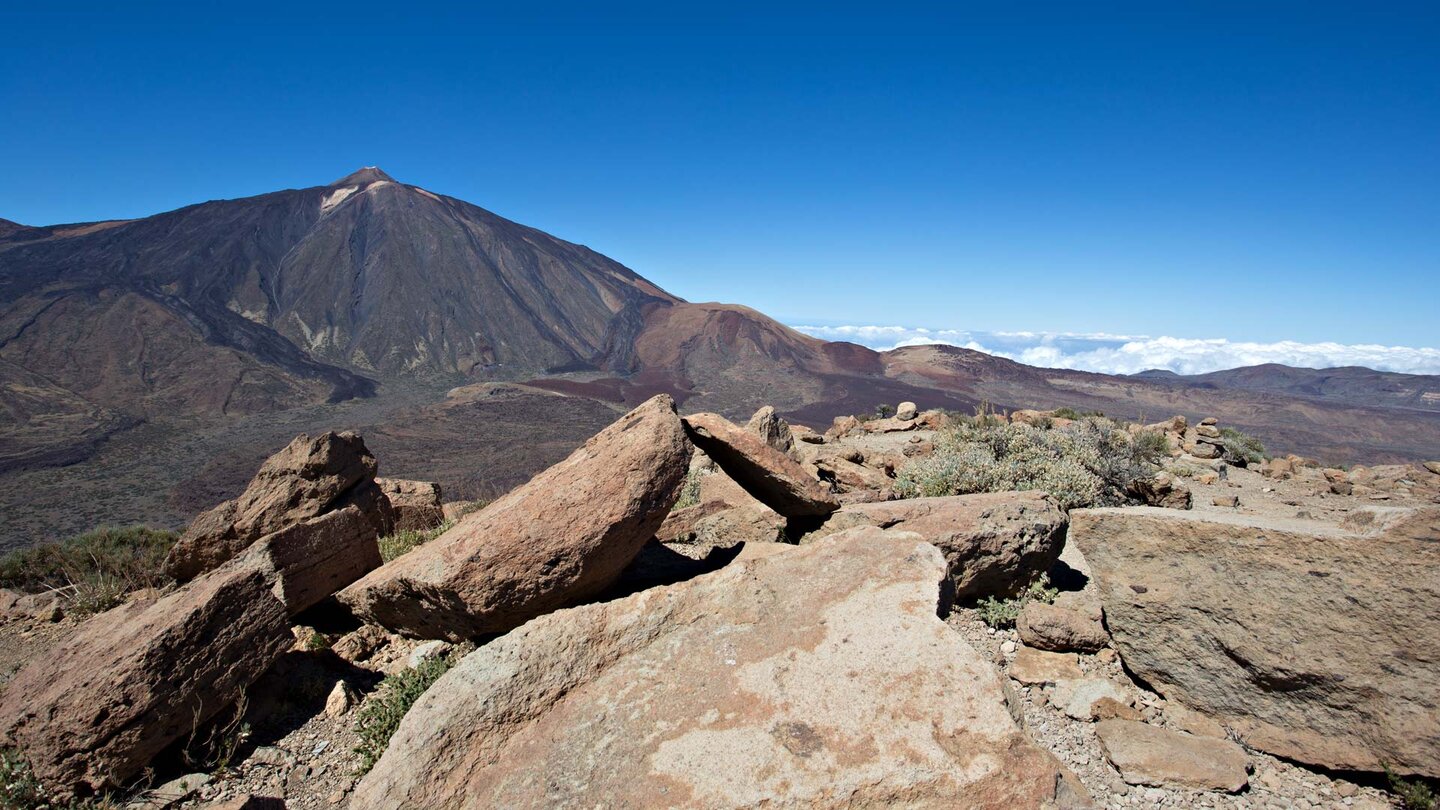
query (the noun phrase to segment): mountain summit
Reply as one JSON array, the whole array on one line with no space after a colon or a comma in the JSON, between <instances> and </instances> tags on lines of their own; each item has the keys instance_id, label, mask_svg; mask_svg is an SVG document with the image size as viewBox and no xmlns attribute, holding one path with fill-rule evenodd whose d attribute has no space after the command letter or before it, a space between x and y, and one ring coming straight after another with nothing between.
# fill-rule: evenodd
<instances>
[{"instance_id":1,"label":"mountain summit","mask_svg":"<svg viewBox=\"0 0 1440 810\"><path fill-rule=\"evenodd\" d=\"M366 166L330 184L331 187L352 186L361 186L380 181L395 182L394 178L375 166Z\"/></svg>"}]
</instances>

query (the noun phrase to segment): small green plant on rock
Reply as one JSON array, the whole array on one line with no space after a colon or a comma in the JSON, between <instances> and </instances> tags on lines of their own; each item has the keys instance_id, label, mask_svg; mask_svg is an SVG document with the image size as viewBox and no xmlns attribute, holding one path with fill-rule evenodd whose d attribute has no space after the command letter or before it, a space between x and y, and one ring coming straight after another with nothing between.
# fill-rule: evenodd
<instances>
[{"instance_id":1,"label":"small green plant on rock","mask_svg":"<svg viewBox=\"0 0 1440 810\"><path fill-rule=\"evenodd\" d=\"M1412 780L1403 778L1394 772L1389 766L1385 764L1384 768L1391 792L1400 800L1402 807L1406 810L1435 810L1440 804L1440 799L1431 787L1418 779Z\"/></svg>"},{"instance_id":2,"label":"small green plant on rock","mask_svg":"<svg viewBox=\"0 0 1440 810\"><path fill-rule=\"evenodd\" d=\"M687 473L680 495L671 511L687 508L700 504L700 495L703 478L709 473L697 468L691 468Z\"/></svg>"},{"instance_id":3,"label":"small green plant on rock","mask_svg":"<svg viewBox=\"0 0 1440 810\"><path fill-rule=\"evenodd\" d=\"M355 728L361 740L355 751L361 758L359 773L367 773L380 758L404 716L423 693L453 665L449 656L441 656L424 661L419 666L386 677L380 684L375 694L368 699L359 711Z\"/></svg>"},{"instance_id":4,"label":"small green plant on rock","mask_svg":"<svg viewBox=\"0 0 1440 810\"><path fill-rule=\"evenodd\" d=\"M1014 626L1023 607L1031 601L1039 601L1047 604L1053 603L1059 592L1056 588L1051 587L1047 576L1042 575L1017 596L1005 599L998 599L992 596L981 600L976 604L977 615L987 625L996 629L1006 629Z\"/></svg>"}]
</instances>

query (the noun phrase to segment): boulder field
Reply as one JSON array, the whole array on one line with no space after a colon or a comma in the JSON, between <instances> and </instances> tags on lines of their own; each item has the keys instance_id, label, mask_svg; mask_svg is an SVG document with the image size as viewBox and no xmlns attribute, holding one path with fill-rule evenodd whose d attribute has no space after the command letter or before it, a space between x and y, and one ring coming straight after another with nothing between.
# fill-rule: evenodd
<instances>
[{"instance_id":1,"label":"boulder field","mask_svg":"<svg viewBox=\"0 0 1440 810\"><path fill-rule=\"evenodd\" d=\"M645 400L562 461L488 506L445 502L431 483L384 477L360 435L300 436L265 462L241 495L197 516L165 561L176 582L77 624L64 617L59 596L0 592L0 664L15 640L60 637L0 686L0 748L19 750L49 793L60 798L126 788L162 770L134 807L296 806L441 808L539 806L1082 808L1092 806L1377 807L1379 792L1296 766L1440 777L1440 627L1433 616L1440 592L1440 475L1424 467L1325 469L1294 456L1244 468L1209 458L1214 423L1160 422L1176 464L1148 479L1135 499L1167 506L1063 510L1044 492L1001 492L895 500L894 480L908 460L932 455L951 416L902 403L893 418L840 418L822 434L762 408L743 428L713 413L681 416L669 395ZM309 706L310 719L284 715L222 775L172 773L177 745L229 718L260 722L278 706ZM383 705L400 724L367 776L356 778L359 713ZM395 558L390 532L431 537ZM450 669L429 686L413 680L440 660ZM1054 425L1060 417L1037 410L1012 419ZM396 689L422 695L395 709Z\"/></svg>"}]
</instances>

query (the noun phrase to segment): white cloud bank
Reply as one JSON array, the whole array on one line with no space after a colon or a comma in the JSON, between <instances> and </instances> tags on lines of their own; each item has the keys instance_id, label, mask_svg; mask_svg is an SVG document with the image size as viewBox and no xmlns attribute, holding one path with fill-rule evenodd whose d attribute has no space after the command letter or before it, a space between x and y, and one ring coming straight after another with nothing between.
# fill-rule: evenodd
<instances>
[{"instance_id":1,"label":"white cloud bank","mask_svg":"<svg viewBox=\"0 0 1440 810\"><path fill-rule=\"evenodd\" d=\"M1188 375L1267 363L1310 368L1361 366L1384 371L1440 375L1440 349L1327 342L1313 343L1286 341L1267 343L1231 341L1223 338L1203 339L1117 335L1102 333L982 332L931 329L897 326L849 325L845 326L795 326L798 331L827 340L855 342L878 350L917 345L938 344L953 345L1012 359L1032 366L1075 369L1113 374L1130 374L1151 369L1165 369Z\"/></svg>"}]
</instances>

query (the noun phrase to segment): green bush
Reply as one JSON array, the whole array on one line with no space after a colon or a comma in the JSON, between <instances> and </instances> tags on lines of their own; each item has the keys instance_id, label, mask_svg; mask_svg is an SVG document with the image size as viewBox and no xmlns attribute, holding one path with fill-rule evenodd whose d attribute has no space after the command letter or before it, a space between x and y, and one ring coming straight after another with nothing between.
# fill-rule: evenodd
<instances>
[{"instance_id":1,"label":"green bush","mask_svg":"<svg viewBox=\"0 0 1440 810\"><path fill-rule=\"evenodd\" d=\"M1233 428L1224 427L1220 429L1222 448L1222 458L1226 463L1237 466L1247 466L1251 464L1257 464L1265 460L1265 448L1259 439L1241 432Z\"/></svg>"},{"instance_id":2,"label":"green bush","mask_svg":"<svg viewBox=\"0 0 1440 810\"><path fill-rule=\"evenodd\" d=\"M1040 601L1048 604L1053 603L1059 592L1056 588L1051 587L1047 576L1043 575L1033 582L1018 596L1006 599L998 599L992 596L981 600L976 604L976 610L979 618L990 627L997 629L1009 628L1014 626L1023 607L1031 601Z\"/></svg>"},{"instance_id":3,"label":"green bush","mask_svg":"<svg viewBox=\"0 0 1440 810\"><path fill-rule=\"evenodd\" d=\"M120 603L128 593L142 588L162 587L171 581L163 572L164 558L178 537L174 532L136 526L124 528L105 527L56 543L48 543L0 556L0 586L30 592L57 591L67 601L72 612L82 615L106 610Z\"/></svg>"},{"instance_id":4,"label":"green bush","mask_svg":"<svg viewBox=\"0 0 1440 810\"><path fill-rule=\"evenodd\" d=\"M361 739L360 744L353 750L361 756L360 774L368 772L380 758L401 721L418 698L452 666L450 657L440 656L425 661L418 666L386 677L380 684L376 694L366 701L359 711L355 728Z\"/></svg>"},{"instance_id":5,"label":"green bush","mask_svg":"<svg viewBox=\"0 0 1440 810\"><path fill-rule=\"evenodd\" d=\"M937 436L935 452L928 458L913 460L899 470L894 490L899 498L924 497L1017 490L1047 491L1064 509L1127 503L1130 482L1156 473L1163 446L1148 438L1138 440L1117 423L1102 417L1085 417L1061 428L1046 429L1024 424L989 424L987 420L975 420L954 425Z\"/></svg>"},{"instance_id":6,"label":"green bush","mask_svg":"<svg viewBox=\"0 0 1440 810\"><path fill-rule=\"evenodd\" d=\"M438 525L427 530L405 530L380 538L378 542L382 560L388 562L432 540L451 528L455 525L456 521L447 519Z\"/></svg>"},{"instance_id":7,"label":"green bush","mask_svg":"<svg viewBox=\"0 0 1440 810\"><path fill-rule=\"evenodd\" d=\"M681 491L680 495L671 511L687 508L700 504L700 495L702 480L708 473L696 468L692 468L687 471L686 479Z\"/></svg>"},{"instance_id":8,"label":"green bush","mask_svg":"<svg viewBox=\"0 0 1440 810\"><path fill-rule=\"evenodd\" d=\"M1428 785L1419 780L1408 780L1400 777L1387 764L1384 768L1391 792L1401 801L1401 806L1407 810L1435 810L1440 803L1440 799Z\"/></svg>"}]
</instances>

